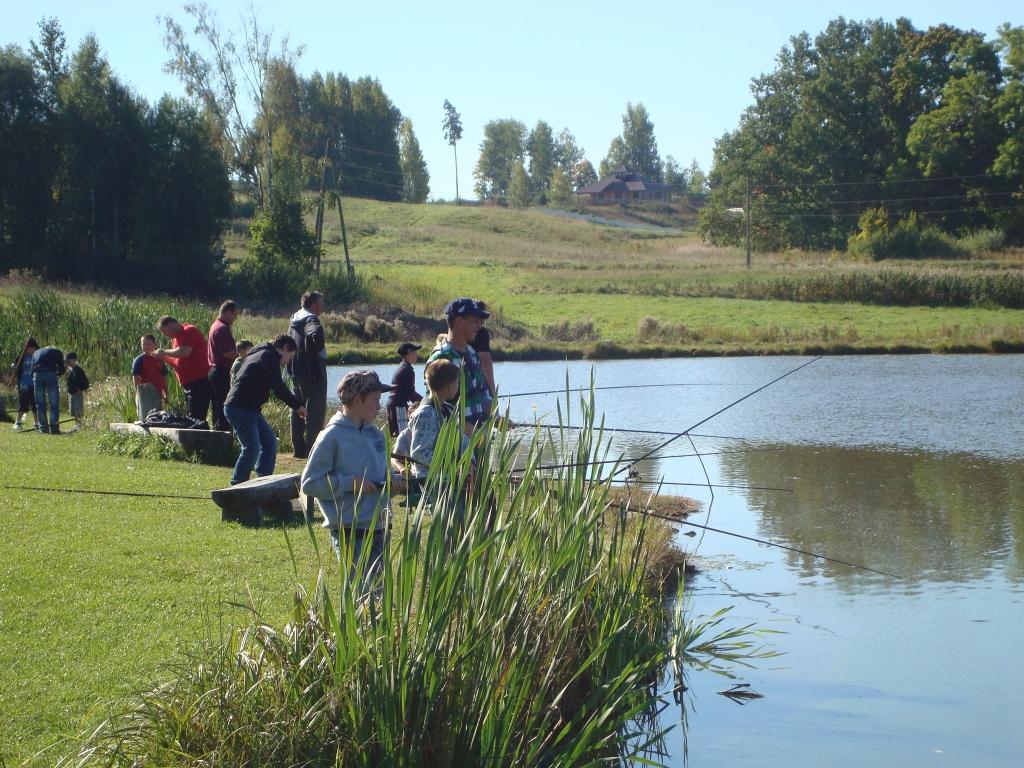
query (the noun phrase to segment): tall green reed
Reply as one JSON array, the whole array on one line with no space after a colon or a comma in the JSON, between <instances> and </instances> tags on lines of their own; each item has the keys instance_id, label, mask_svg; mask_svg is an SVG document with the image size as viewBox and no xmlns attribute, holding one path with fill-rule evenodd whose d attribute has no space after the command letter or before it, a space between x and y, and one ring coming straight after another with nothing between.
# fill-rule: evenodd
<instances>
[{"instance_id":1,"label":"tall green reed","mask_svg":"<svg viewBox=\"0 0 1024 768\"><path fill-rule=\"evenodd\" d=\"M368 598L350 547L343 548L340 563L327 556L308 578L298 574L290 621L276 628L255 613L252 622L170 667L168 679L116 709L61 765L226 765L571 766L642 756L661 736L652 691L668 659L674 619L646 578L645 518L627 518L625 502L612 502L594 461L605 458L591 400L583 402L585 430L571 434L539 432L527 447L503 429L478 429L467 452L461 452L461 424L452 419L441 432L421 502L390 520L391 540L376 598ZM551 449L575 458L551 476L536 468ZM308 544L320 554L321 536L310 526ZM512 473L518 461L527 471Z\"/></svg>"}]
</instances>

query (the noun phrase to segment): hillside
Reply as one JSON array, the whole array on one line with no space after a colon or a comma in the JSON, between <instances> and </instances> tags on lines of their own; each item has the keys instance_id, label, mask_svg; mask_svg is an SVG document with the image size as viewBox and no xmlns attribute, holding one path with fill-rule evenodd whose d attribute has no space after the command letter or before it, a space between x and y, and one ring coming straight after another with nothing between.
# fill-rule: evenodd
<instances>
[{"instance_id":1,"label":"hillside","mask_svg":"<svg viewBox=\"0 0 1024 768\"><path fill-rule=\"evenodd\" d=\"M837 254L805 252L754 254L754 268L747 270L742 250L705 246L691 229L628 228L555 215L546 210L428 204L416 205L345 199L345 213L351 261L368 286L369 297L358 313L396 316L399 310L425 318L438 318L445 303L454 296L471 295L486 300L496 312L497 342L506 353L518 355L719 354L816 351L976 350L1015 348L1024 342L1024 258L1018 250L956 261L856 262ZM335 210L326 215L324 238L327 262L343 261L339 221ZM237 237L228 245L235 256L243 253L244 241Z\"/></svg>"}]
</instances>

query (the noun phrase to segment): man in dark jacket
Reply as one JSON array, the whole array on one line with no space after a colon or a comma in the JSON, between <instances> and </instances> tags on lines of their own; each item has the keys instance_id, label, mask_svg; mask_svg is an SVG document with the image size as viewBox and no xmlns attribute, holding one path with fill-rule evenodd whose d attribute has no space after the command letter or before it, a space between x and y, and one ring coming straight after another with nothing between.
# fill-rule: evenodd
<instances>
[{"instance_id":1,"label":"man in dark jacket","mask_svg":"<svg viewBox=\"0 0 1024 768\"><path fill-rule=\"evenodd\" d=\"M59 421L59 398L58 377L65 374L65 364L63 352L56 347L44 347L37 350L32 356L32 374L40 433L60 434ZM47 399L49 403L49 421L47 417Z\"/></svg>"},{"instance_id":2,"label":"man in dark jacket","mask_svg":"<svg viewBox=\"0 0 1024 768\"><path fill-rule=\"evenodd\" d=\"M304 293L301 300L301 309L292 316L288 333L298 347L288 367L295 387L294 395L305 406L306 416L304 421L294 409L291 419L291 431L295 458L308 458L309 451L323 427L326 411L327 385L325 335L320 319L323 308L323 297L318 291Z\"/></svg>"},{"instance_id":3,"label":"man in dark jacket","mask_svg":"<svg viewBox=\"0 0 1024 768\"><path fill-rule=\"evenodd\" d=\"M296 352L296 344L290 336L281 334L270 343L258 345L249 352L232 384L224 403L224 414L234 431L241 445L241 451L235 465L231 480L232 485L248 480L255 466L258 477L272 474L276 463L277 438L261 411L271 392L292 408L299 418L305 418L306 409L298 398L287 388L281 377L281 368L291 361Z\"/></svg>"}]
</instances>

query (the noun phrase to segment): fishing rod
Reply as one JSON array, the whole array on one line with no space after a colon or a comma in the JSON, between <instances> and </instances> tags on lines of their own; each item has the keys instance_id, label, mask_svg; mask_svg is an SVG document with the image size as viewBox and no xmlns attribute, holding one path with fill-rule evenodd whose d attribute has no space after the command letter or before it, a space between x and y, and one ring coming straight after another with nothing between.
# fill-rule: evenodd
<instances>
[{"instance_id":1,"label":"fishing rod","mask_svg":"<svg viewBox=\"0 0 1024 768\"><path fill-rule=\"evenodd\" d=\"M579 462L556 464L537 465L533 469L546 470L604 465L609 464L619 464L632 465L637 463L642 459L622 457L621 458L586 462ZM767 452L785 450L781 447L772 447L770 448L759 448L731 451L701 452L678 454L661 455L653 458L659 459L686 458L709 456L743 454L753 452ZM524 472L526 467L512 468L512 472Z\"/></svg>"},{"instance_id":2,"label":"fishing rod","mask_svg":"<svg viewBox=\"0 0 1024 768\"><path fill-rule=\"evenodd\" d=\"M20 430L19 434L24 434L29 433L40 430L40 425L38 425L30 429ZM73 418L69 418L56 423L57 427L61 424L66 424L77 420ZM50 426L54 426L56 425L48 425Z\"/></svg>"},{"instance_id":3,"label":"fishing rod","mask_svg":"<svg viewBox=\"0 0 1024 768\"><path fill-rule=\"evenodd\" d=\"M576 392L583 392L628 389L674 387L728 386L732 385L716 383L656 383L652 384L617 385L563 389L507 394L499 394L498 398L508 398Z\"/></svg>"},{"instance_id":4,"label":"fishing rod","mask_svg":"<svg viewBox=\"0 0 1024 768\"><path fill-rule=\"evenodd\" d=\"M7 378L10 386L17 386L17 373L18 369L23 363L28 347L28 343L32 336L31 331L26 338L22 346L21 352L9 372Z\"/></svg>"},{"instance_id":5,"label":"fishing rod","mask_svg":"<svg viewBox=\"0 0 1024 768\"><path fill-rule=\"evenodd\" d=\"M513 425L512 429L543 428L547 429L584 430L590 429L606 433L627 433L661 435L675 435L679 433L661 430L597 427L592 427L573 425L561 425L542 423L523 423ZM742 436L730 436L696 433L688 433L695 437L701 437L713 439L744 440L750 439Z\"/></svg>"},{"instance_id":6,"label":"fishing rod","mask_svg":"<svg viewBox=\"0 0 1024 768\"><path fill-rule=\"evenodd\" d=\"M638 461L648 458L683 436L692 436L691 431L770 386L821 359L820 355L790 370L720 409L696 423L687 429L674 435L643 455ZM615 471L612 475L619 474L628 468L624 467Z\"/></svg>"},{"instance_id":7,"label":"fishing rod","mask_svg":"<svg viewBox=\"0 0 1024 768\"><path fill-rule=\"evenodd\" d=\"M778 548L818 559L893 578L899 580L904 580L903 576L825 555L770 541L714 527L690 522L686 520L646 510L625 506L626 511L664 520L749 541L767 546ZM607 506L612 507L614 501Z\"/></svg>"},{"instance_id":8,"label":"fishing rod","mask_svg":"<svg viewBox=\"0 0 1024 768\"><path fill-rule=\"evenodd\" d=\"M201 500L208 501L212 499L208 496L192 496L177 494L165 494L141 492L67 488L49 488L33 486L0 485L0 488L8 490L23 490L28 491L74 493L113 496L177 499Z\"/></svg>"}]
</instances>

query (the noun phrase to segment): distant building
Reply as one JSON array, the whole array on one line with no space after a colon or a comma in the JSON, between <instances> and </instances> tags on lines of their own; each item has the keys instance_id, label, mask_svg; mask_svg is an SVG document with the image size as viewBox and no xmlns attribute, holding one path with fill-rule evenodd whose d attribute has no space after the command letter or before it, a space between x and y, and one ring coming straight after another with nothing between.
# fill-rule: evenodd
<instances>
[{"instance_id":1,"label":"distant building","mask_svg":"<svg viewBox=\"0 0 1024 768\"><path fill-rule=\"evenodd\" d=\"M624 166L618 166L611 175L577 190L577 199L596 204L609 204L648 200L671 201L671 186L660 183L630 171Z\"/></svg>"}]
</instances>

